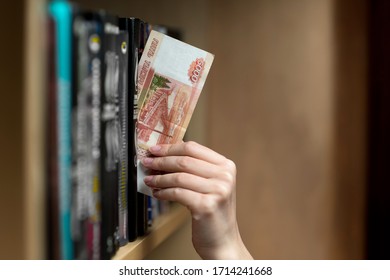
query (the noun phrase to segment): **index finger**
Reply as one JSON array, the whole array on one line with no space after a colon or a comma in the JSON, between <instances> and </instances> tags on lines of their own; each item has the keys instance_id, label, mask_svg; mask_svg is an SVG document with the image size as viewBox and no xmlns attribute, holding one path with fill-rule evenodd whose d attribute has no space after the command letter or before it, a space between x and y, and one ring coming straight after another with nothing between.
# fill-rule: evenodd
<instances>
[{"instance_id":1,"label":"index finger","mask_svg":"<svg viewBox=\"0 0 390 280\"><path fill-rule=\"evenodd\" d=\"M204 146L192 141L185 142L174 144L161 144L154 146L149 149L152 154L156 156L188 156L202 160L210 163L217 164L224 162L226 159L224 156Z\"/></svg>"}]
</instances>

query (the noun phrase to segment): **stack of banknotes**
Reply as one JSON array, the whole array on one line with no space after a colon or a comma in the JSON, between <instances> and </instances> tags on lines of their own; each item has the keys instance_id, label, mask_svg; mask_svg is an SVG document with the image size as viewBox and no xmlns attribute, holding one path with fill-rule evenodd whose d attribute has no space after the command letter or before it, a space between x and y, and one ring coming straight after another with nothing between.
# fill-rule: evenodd
<instances>
[{"instance_id":1,"label":"stack of banknotes","mask_svg":"<svg viewBox=\"0 0 390 280\"><path fill-rule=\"evenodd\" d=\"M151 196L151 190L143 183L143 179L150 171L144 168L140 162L141 158L149 155L148 149L157 144L177 143L182 140L204 85L215 55L153 30L150 34L138 67L138 106L139 110L137 128L138 185L138 191Z\"/></svg>"}]
</instances>

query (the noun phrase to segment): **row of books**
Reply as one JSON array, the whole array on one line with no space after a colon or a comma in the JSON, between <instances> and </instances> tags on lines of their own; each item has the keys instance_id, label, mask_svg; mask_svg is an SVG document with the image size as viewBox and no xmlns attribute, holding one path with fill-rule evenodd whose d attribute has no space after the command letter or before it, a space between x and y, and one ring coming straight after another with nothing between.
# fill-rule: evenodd
<instances>
[{"instance_id":1,"label":"row of books","mask_svg":"<svg viewBox=\"0 0 390 280\"><path fill-rule=\"evenodd\" d=\"M48 101L47 136L48 158L47 163L49 240L48 259L110 259L120 247L146 234L154 218L169 207L168 203L163 203L137 192L136 139L135 129L137 118L137 66L149 33L153 26L137 18L120 18L105 11L87 11L69 2L60 0L49 3L48 44ZM161 32L163 28L155 26Z\"/></svg>"}]
</instances>

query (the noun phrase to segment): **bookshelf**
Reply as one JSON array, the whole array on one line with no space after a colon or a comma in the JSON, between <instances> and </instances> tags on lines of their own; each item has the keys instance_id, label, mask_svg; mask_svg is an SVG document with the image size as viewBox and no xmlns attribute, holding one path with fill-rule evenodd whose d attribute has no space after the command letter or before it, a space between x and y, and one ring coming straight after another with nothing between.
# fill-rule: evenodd
<instances>
[{"instance_id":1,"label":"bookshelf","mask_svg":"<svg viewBox=\"0 0 390 280\"><path fill-rule=\"evenodd\" d=\"M45 182L45 124L46 120L45 101L46 79L45 81L46 59L44 24L47 0L37 0L29 1L17 0L5 5L4 10L10 11L2 18L2 22L17 22L13 30L18 32L11 38L16 47L11 50L18 52L18 56L14 59L8 59L9 65L1 64L2 83L10 94L9 107L0 113L2 118L1 127L7 130L5 117L12 112L16 116L11 124L18 129L9 133L9 137L0 137L1 153L0 162L1 166L0 201L0 223L2 229L0 233L0 259L44 259L46 255L46 241ZM159 245L167 241L185 225L189 226L189 215L187 209L179 205L173 205L170 211L156 219L148 234L121 248L113 259L143 259L157 249ZM6 58L11 48L7 46L1 49L1 58ZM10 80L9 72L15 76ZM16 14L20 20L14 19ZM1 101L7 101L4 96ZM188 235L188 245L191 239Z\"/></svg>"},{"instance_id":2,"label":"bookshelf","mask_svg":"<svg viewBox=\"0 0 390 280\"><path fill-rule=\"evenodd\" d=\"M133 260L145 258L152 250L158 246L173 233L188 219L189 215L187 211L183 207L179 205L173 205L168 214L163 215L156 220L150 231L150 233L143 237L138 238L136 241L129 243L125 246L121 247L113 258L113 259L118 260L133 259Z\"/></svg>"}]
</instances>

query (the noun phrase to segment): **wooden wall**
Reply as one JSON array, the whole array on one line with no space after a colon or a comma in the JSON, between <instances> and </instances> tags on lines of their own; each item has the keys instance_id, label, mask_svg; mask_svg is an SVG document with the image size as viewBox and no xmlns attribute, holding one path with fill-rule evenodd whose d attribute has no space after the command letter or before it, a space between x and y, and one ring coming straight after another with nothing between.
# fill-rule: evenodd
<instances>
[{"instance_id":1,"label":"wooden wall","mask_svg":"<svg viewBox=\"0 0 390 280\"><path fill-rule=\"evenodd\" d=\"M334 136L334 157L333 166L335 182L334 189L334 209L333 226L336 237L331 257L340 258L366 258L366 247L365 240L367 222L366 217L367 203L368 149L368 107L369 87L368 64L370 59L368 51L369 38L368 34L369 16L368 1L342 0L344 1L334 1L334 25L335 51L333 76L334 76Z\"/></svg>"},{"instance_id":2,"label":"wooden wall","mask_svg":"<svg viewBox=\"0 0 390 280\"><path fill-rule=\"evenodd\" d=\"M363 258L365 163L365 150L366 46L365 1L346 1L308 0L290 1L286 0L236 1L212 1L210 32L211 50L216 56L210 79L210 91L207 102L208 106L207 139L210 146L235 161L238 169L238 211L239 223L244 240L255 258L276 259L308 259Z\"/></svg>"}]
</instances>

